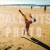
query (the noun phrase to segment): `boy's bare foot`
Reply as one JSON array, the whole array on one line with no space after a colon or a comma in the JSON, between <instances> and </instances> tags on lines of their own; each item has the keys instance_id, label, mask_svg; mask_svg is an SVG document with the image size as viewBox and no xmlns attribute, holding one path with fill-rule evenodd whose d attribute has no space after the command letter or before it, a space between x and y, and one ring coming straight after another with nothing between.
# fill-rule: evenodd
<instances>
[{"instance_id":1,"label":"boy's bare foot","mask_svg":"<svg viewBox=\"0 0 50 50\"><path fill-rule=\"evenodd\" d=\"M31 36L29 34L26 35Z\"/></svg>"}]
</instances>

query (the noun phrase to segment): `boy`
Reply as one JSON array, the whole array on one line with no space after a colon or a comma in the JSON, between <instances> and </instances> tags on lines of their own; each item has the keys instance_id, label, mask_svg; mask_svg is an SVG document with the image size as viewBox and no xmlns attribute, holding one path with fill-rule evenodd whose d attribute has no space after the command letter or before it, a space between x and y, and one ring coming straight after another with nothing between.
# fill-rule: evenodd
<instances>
[{"instance_id":1,"label":"boy","mask_svg":"<svg viewBox=\"0 0 50 50\"><path fill-rule=\"evenodd\" d=\"M28 20L26 15L23 14L21 10L18 11L22 14L23 18L24 16L26 26L25 26L24 30L24 34L22 35L25 35L26 30L27 32L28 37L29 36L29 32L28 32L30 24L33 24L31 23L36 22L36 19L34 17L33 19L30 13L29 16L32 20L30 21Z\"/></svg>"}]
</instances>

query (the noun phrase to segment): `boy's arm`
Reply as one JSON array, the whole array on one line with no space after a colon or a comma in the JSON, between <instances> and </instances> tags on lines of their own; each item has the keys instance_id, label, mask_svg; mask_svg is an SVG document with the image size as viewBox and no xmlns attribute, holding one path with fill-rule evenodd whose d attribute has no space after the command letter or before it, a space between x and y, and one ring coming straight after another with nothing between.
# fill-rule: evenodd
<instances>
[{"instance_id":1,"label":"boy's arm","mask_svg":"<svg viewBox=\"0 0 50 50\"><path fill-rule=\"evenodd\" d=\"M21 12L20 8L19 11L22 15L22 16L26 16Z\"/></svg>"},{"instance_id":2,"label":"boy's arm","mask_svg":"<svg viewBox=\"0 0 50 50\"><path fill-rule=\"evenodd\" d=\"M32 19L31 13L30 16Z\"/></svg>"}]
</instances>

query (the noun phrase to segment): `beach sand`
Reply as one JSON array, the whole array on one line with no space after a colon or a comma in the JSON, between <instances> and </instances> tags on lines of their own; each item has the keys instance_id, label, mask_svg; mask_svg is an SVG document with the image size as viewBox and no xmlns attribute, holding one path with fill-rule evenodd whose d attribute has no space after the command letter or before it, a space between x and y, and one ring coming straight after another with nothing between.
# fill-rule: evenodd
<instances>
[{"instance_id":1,"label":"beach sand","mask_svg":"<svg viewBox=\"0 0 50 50\"><path fill-rule=\"evenodd\" d=\"M38 42L36 40L37 43L31 42L30 39L31 40L29 36L26 37L27 39L21 37L22 32L21 31L22 28L25 27L25 24L21 24L19 23L20 24L8 23L9 24L5 23L7 24L3 23L1 24L0 25L0 50L7 50L5 49L12 50L45 50L47 49L37 44ZM50 46L50 24L48 24L45 22L49 20L47 20L45 15L43 18L43 22L44 20L43 24L40 23L41 19L39 15L38 20L39 22L35 24L33 22L30 26L30 28L34 28L33 29L32 33L33 31L33 37L38 40L47 45L48 46ZM33 8L32 10L29 8L23 8L17 7L19 8L15 7L0 7L0 14L4 14L4 20L7 14L10 14L11 15L11 19L12 18L12 14L16 14L17 20L17 22L19 22L18 14L19 15L20 14L18 10L20 9L24 14L26 13L30 13L35 15L34 18L36 18L36 14L45 14L46 16L46 14L50 14L50 9L47 9L46 13L44 13L44 12L43 8ZM15 37L13 36L14 34L14 27L18 27L19 29L19 34L20 36L19 37ZM41 37L38 37L36 33L36 31L39 26L42 30L41 29L41 34L42 32ZM9 27L10 27L11 31L8 38L7 36L6 38L6 28ZM2 19L3 18L0 19L1 21ZM24 19L21 20L24 21ZM22 16L22 18L23 18L23 17ZM28 40L28 39L29 39L30 40Z\"/></svg>"}]
</instances>

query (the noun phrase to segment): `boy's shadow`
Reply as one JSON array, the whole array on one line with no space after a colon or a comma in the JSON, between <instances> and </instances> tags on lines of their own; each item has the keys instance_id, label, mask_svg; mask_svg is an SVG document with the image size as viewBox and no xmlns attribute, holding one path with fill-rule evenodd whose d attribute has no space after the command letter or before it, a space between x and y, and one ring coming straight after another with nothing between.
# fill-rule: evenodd
<instances>
[{"instance_id":1,"label":"boy's shadow","mask_svg":"<svg viewBox=\"0 0 50 50\"><path fill-rule=\"evenodd\" d=\"M27 39L29 38L24 38L32 42L41 46L48 50L50 49L50 47L45 44L42 42L32 37L33 38ZM30 39L31 39L32 40L30 40Z\"/></svg>"}]
</instances>

